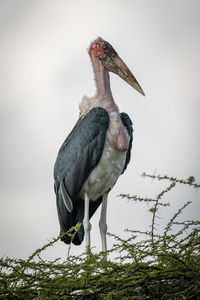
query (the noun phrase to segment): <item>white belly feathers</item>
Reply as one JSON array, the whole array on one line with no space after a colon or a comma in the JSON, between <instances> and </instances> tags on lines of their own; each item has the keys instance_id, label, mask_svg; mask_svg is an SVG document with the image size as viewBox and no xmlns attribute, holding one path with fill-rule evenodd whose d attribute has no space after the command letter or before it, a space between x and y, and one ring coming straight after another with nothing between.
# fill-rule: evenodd
<instances>
[{"instance_id":1,"label":"white belly feathers","mask_svg":"<svg viewBox=\"0 0 200 300\"><path fill-rule=\"evenodd\" d=\"M104 148L100 161L96 167L93 170L84 184L79 195L84 198L85 191L91 200L95 201L106 192L113 187L123 170L125 164L126 156L126 151L120 151L116 149L116 139L119 132L119 116L117 112L109 113L110 120L109 127L107 131L106 136ZM126 132L129 140L130 139L126 130Z\"/></svg>"}]
</instances>

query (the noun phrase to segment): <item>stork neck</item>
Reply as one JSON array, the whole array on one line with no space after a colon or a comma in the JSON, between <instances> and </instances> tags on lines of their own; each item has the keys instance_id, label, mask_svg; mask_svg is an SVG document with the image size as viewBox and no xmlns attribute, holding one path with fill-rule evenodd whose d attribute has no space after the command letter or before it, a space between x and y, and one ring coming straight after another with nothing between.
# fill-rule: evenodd
<instances>
[{"instance_id":1,"label":"stork neck","mask_svg":"<svg viewBox=\"0 0 200 300\"><path fill-rule=\"evenodd\" d=\"M95 78L97 90L97 96L102 99L102 100L107 102L108 106L107 105L109 112L118 110L116 105L113 99L110 87L110 79L108 70L105 68L100 60L94 56L91 56L91 58L93 66Z\"/></svg>"}]
</instances>

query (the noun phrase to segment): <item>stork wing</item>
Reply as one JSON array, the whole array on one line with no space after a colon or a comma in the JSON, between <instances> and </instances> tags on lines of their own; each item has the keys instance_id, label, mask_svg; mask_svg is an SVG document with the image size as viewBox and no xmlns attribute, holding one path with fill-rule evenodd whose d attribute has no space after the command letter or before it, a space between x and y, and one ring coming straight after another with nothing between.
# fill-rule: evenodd
<instances>
[{"instance_id":1,"label":"stork wing","mask_svg":"<svg viewBox=\"0 0 200 300\"><path fill-rule=\"evenodd\" d=\"M77 223L83 221L84 205L83 200L78 198L79 193L84 183L93 169L98 163L101 157L103 151L107 129L109 125L109 117L107 111L104 109L99 107L97 108L93 108L87 115L80 119L78 121L72 131L66 139L60 149L57 157L54 169L55 190L57 197L57 209L61 228L61 232L65 232ZM101 203L101 198L96 201L90 203L90 218ZM81 228L73 241L76 245L82 242L84 233L83 228ZM70 243L70 239L65 236L63 239L66 243Z\"/></svg>"},{"instance_id":2,"label":"stork wing","mask_svg":"<svg viewBox=\"0 0 200 300\"><path fill-rule=\"evenodd\" d=\"M123 113L120 114L120 116L124 126L125 126L130 137L129 147L127 151L125 164L122 172L123 174L126 169L130 161L131 155L132 144L133 138L133 131L132 122L130 118L127 114L123 112Z\"/></svg>"}]
</instances>

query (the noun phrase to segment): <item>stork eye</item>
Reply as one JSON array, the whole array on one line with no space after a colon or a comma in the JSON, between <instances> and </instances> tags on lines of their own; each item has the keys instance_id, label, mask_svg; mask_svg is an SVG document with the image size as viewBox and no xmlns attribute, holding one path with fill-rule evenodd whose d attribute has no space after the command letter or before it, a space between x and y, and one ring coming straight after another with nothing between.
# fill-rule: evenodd
<instances>
[{"instance_id":1,"label":"stork eye","mask_svg":"<svg viewBox=\"0 0 200 300\"><path fill-rule=\"evenodd\" d=\"M108 46L105 42L102 47L105 51L106 50L108 49Z\"/></svg>"}]
</instances>

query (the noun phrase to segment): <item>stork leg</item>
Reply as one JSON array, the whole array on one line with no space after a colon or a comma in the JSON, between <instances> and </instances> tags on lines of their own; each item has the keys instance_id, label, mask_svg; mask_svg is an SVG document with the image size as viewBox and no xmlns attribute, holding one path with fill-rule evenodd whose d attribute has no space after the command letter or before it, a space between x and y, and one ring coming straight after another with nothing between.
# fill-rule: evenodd
<instances>
[{"instance_id":1,"label":"stork leg","mask_svg":"<svg viewBox=\"0 0 200 300\"><path fill-rule=\"evenodd\" d=\"M107 193L103 195L102 206L101 210L101 214L99 224L100 231L102 244L102 251L106 252L107 250L107 243L106 239L107 227L106 221L107 205L107 198L108 194Z\"/></svg>"},{"instance_id":2,"label":"stork leg","mask_svg":"<svg viewBox=\"0 0 200 300\"><path fill-rule=\"evenodd\" d=\"M89 221L89 205L90 201L88 196L86 192L85 194L85 199L84 212L83 225L85 233L86 243L86 248L89 252L90 248L90 237L91 225Z\"/></svg>"}]
</instances>

